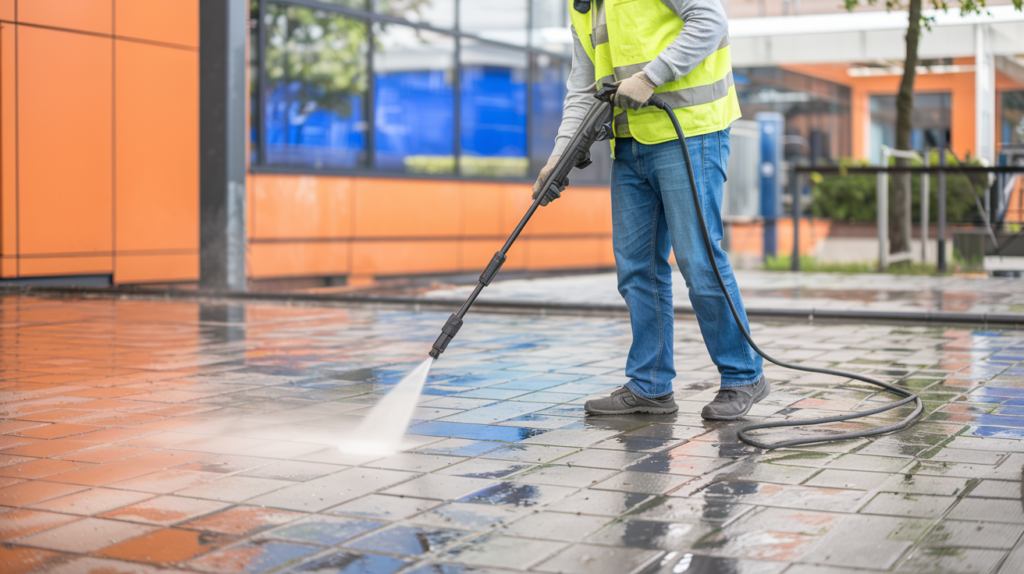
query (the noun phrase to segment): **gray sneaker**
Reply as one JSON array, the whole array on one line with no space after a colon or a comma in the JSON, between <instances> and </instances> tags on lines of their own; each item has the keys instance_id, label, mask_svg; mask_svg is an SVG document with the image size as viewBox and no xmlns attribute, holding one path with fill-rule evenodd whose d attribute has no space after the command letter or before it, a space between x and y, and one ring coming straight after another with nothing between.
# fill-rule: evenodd
<instances>
[{"instance_id":1,"label":"gray sneaker","mask_svg":"<svg viewBox=\"0 0 1024 574\"><path fill-rule=\"evenodd\" d=\"M670 414L678 411L678 406L674 400L672 393L658 399L650 399L636 395L624 386L612 392L610 396L587 401L584 406L586 414L595 415L615 415L635 413L662 414Z\"/></svg>"},{"instance_id":2,"label":"gray sneaker","mask_svg":"<svg viewBox=\"0 0 1024 574\"><path fill-rule=\"evenodd\" d=\"M744 386L721 389L713 401L704 407L701 413L702 418L706 420L734 420L739 419L746 415L754 404L765 398L770 393L770 385L767 377L763 376L756 383Z\"/></svg>"}]
</instances>

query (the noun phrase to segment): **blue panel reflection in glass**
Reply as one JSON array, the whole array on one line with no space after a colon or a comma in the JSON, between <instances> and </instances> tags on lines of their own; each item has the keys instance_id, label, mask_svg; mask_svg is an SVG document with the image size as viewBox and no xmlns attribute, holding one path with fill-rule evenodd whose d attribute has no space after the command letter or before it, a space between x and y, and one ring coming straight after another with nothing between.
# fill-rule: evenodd
<instances>
[{"instance_id":1,"label":"blue panel reflection in glass","mask_svg":"<svg viewBox=\"0 0 1024 574\"><path fill-rule=\"evenodd\" d=\"M442 70L385 73L375 75L375 138L377 169L418 172L433 171L451 172L451 163L445 167L414 164L409 156L452 156L454 152L454 93L449 74Z\"/></svg>"},{"instance_id":2,"label":"blue panel reflection in glass","mask_svg":"<svg viewBox=\"0 0 1024 574\"><path fill-rule=\"evenodd\" d=\"M266 127L267 155L268 163L279 165L297 165L332 168L355 168L363 162L366 146L363 97L359 94L352 94L346 98L347 115L320 108L315 99L307 96L303 83L295 82L277 84L267 95Z\"/></svg>"},{"instance_id":3,"label":"blue panel reflection in glass","mask_svg":"<svg viewBox=\"0 0 1024 574\"><path fill-rule=\"evenodd\" d=\"M527 110L526 85L523 70L500 66L484 66L472 65L463 67L461 78L461 135L462 155L461 168L463 175L482 177L525 177L528 169L528 160L526 156L526 124Z\"/></svg>"}]
</instances>

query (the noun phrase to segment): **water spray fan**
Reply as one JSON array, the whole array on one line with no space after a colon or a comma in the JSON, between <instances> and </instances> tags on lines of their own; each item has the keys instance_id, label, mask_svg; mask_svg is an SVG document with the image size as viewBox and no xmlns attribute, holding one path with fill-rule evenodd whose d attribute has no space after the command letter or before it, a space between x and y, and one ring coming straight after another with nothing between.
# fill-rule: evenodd
<instances>
[{"instance_id":1,"label":"water spray fan","mask_svg":"<svg viewBox=\"0 0 1024 574\"><path fill-rule=\"evenodd\" d=\"M741 333L752 349L769 362L788 369L836 376L865 382L902 397L900 400L874 408L826 418L775 421L744 426L736 432L740 441L766 450L880 435L909 427L923 413L923 403L917 395L907 390L865 375L823 368L786 363L775 359L759 348L750 335L730 295L715 261L713 244L703 216L703 210L685 137L674 110L654 95L645 106L659 108L667 113L678 137L687 169L693 200L700 215L698 219L704 245L718 283ZM568 184L568 176L573 168L585 168L591 164L590 147L596 142L612 138L613 97L618 86L607 86L596 92L596 101L590 108L560 159L543 184L543 192L539 194L503 246L493 257L479 278L478 284L458 311L449 317L429 354L435 361L443 353L462 327L465 316L484 288L490 284L506 260L508 251L538 208L559 197ZM912 403L915 409L898 423L858 431L817 435L769 443L748 434L756 430L785 427L803 427L848 421L884 413Z\"/></svg>"}]
</instances>

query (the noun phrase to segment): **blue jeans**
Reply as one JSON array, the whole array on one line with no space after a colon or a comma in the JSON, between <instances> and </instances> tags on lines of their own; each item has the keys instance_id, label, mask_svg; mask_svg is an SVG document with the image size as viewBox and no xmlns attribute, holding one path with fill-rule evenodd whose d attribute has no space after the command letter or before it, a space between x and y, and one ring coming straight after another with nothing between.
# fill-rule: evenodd
<instances>
[{"instance_id":1,"label":"blue jeans","mask_svg":"<svg viewBox=\"0 0 1024 574\"><path fill-rule=\"evenodd\" d=\"M723 388L753 384L762 376L762 360L744 339L736 325L710 265L701 234L681 148L677 140L654 145L644 145L632 139L618 139L615 144L611 191L613 223L613 240L619 290L629 309L633 338L626 365L627 387L638 396L654 398L670 394L675 373L673 350L674 319L669 254L673 252L688 289L689 297L708 351L719 371ZM714 244L715 259L731 296L746 324L746 315L731 265L720 245L723 234L721 207L730 144L729 129L685 139L693 162L706 224Z\"/></svg>"}]
</instances>

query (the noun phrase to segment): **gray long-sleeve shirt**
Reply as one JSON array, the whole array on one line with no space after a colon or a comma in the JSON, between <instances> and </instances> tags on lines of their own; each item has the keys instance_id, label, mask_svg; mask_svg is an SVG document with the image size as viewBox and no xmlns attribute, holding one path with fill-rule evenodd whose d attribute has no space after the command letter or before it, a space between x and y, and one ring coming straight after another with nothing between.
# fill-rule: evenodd
<instances>
[{"instance_id":1,"label":"gray long-sleeve shirt","mask_svg":"<svg viewBox=\"0 0 1024 574\"><path fill-rule=\"evenodd\" d=\"M659 86L682 78L718 49L721 42L728 32L728 22L721 0L661 0L686 23L678 37L644 68L649 79ZM572 28L573 52L572 67L567 83L567 96L564 103L563 119L556 138L553 155L561 155L593 101L593 96L597 90L594 66L582 45L575 29Z\"/></svg>"}]
</instances>

